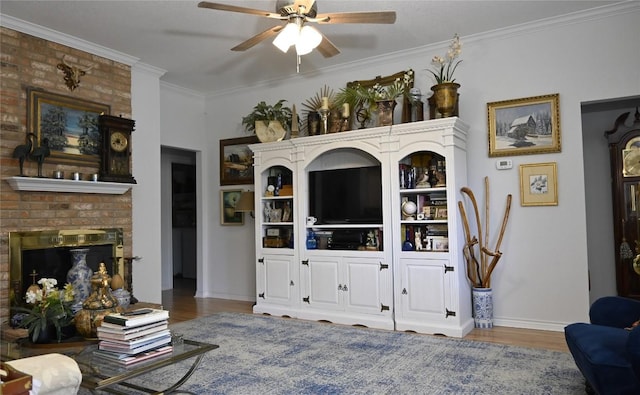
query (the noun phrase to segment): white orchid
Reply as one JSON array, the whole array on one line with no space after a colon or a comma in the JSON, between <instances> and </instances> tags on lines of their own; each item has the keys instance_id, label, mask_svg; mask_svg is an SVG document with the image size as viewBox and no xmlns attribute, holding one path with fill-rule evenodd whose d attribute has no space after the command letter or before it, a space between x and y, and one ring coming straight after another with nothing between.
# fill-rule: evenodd
<instances>
[{"instance_id":1,"label":"white orchid","mask_svg":"<svg viewBox=\"0 0 640 395\"><path fill-rule=\"evenodd\" d=\"M454 62L461 54L461 50L462 44L457 33L456 32L445 57L437 56L433 56L432 63L438 67L436 71L429 70L434 76L438 84L446 82L455 82L453 75L457 67L462 61L461 59L454 63Z\"/></svg>"}]
</instances>

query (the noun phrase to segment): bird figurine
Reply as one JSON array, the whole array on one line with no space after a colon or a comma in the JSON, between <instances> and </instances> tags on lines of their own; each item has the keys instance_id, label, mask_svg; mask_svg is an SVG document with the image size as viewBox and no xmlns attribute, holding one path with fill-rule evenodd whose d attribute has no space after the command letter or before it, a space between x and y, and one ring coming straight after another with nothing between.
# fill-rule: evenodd
<instances>
[{"instance_id":1,"label":"bird figurine","mask_svg":"<svg viewBox=\"0 0 640 395\"><path fill-rule=\"evenodd\" d=\"M26 142L25 144L18 145L13 152L13 158L17 158L19 161L19 167L20 171L19 176L24 176L23 166L25 161L30 155L33 148L33 138L36 137L34 133L27 133Z\"/></svg>"},{"instance_id":2,"label":"bird figurine","mask_svg":"<svg viewBox=\"0 0 640 395\"><path fill-rule=\"evenodd\" d=\"M43 138L40 146L34 148L30 156L33 160L37 161L38 165L38 177L43 177L42 170L44 161L46 157L50 156L49 140L47 138Z\"/></svg>"}]
</instances>

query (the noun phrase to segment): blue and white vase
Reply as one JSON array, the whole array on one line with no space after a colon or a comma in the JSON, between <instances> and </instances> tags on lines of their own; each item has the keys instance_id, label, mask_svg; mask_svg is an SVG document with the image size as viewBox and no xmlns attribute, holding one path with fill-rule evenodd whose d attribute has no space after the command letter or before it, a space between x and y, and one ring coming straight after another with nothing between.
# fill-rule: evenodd
<instances>
[{"instance_id":1,"label":"blue and white vase","mask_svg":"<svg viewBox=\"0 0 640 395\"><path fill-rule=\"evenodd\" d=\"M472 291L473 311L475 328L488 329L493 327L493 307L492 288L477 288L473 287Z\"/></svg>"},{"instance_id":2,"label":"blue and white vase","mask_svg":"<svg viewBox=\"0 0 640 395\"><path fill-rule=\"evenodd\" d=\"M67 274L67 282L73 286L74 294L74 301L71 307L72 312L75 314L82 309L82 304L86 298L87 299L91 292L91 279L93 274L92 269L87 266L86 259L88 248L82 249L71 249L70 251L72 258L72 265Z\"/></svg>"}]
</instances>

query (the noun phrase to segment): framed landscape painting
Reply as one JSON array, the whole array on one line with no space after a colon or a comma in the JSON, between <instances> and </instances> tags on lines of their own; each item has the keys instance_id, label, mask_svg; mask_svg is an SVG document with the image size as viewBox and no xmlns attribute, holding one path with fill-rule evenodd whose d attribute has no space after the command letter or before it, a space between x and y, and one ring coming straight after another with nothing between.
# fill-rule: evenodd
<instances>
[{"instance_id":1,"label":"framed landscape painting","mask_svg":"<svg viewBox=\"0 0 640 395\"><path fill-rule=\"evenodd\" d=\"M256 136L250 136L240 138L220 139L220 185L229 185L254 184L253 165L253 154L248 145L260 142Z\"/></svg>"},{"instance_id":2,"label":"framed landscape painting","mask_svg":"<svg viewBox=\"0 0 640 395\"><path fill-rule=\"evenodd\" d=\"M110 113L110 106L94 102L83 100L35 89L29 89L27 93L28 107L27 126L28 130L36 135L34 146L48 145L51 153L49 160L60 163L98 165L100 160L100 133L98 125L98 115Z\"/></svg>"},{"instance_id":3,"label":"framed landscape painting","mask_svg":"<svg viewBox=\"0 0 640 395\"><path fill-rule=\"evenodd\" d=\"M560 135L559 108L559 94L554 94L488 103L489 157L561 152Z\"/></svg>"}]
</instances>

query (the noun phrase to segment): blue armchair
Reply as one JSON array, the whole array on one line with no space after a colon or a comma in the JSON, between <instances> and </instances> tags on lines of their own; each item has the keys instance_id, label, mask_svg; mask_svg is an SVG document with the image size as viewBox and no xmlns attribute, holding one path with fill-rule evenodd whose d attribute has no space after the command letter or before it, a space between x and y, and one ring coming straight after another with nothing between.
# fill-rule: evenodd
<instances>
[{"instance_id":1,"label":"blue armchair","mask_svg":"<svg viewBox=\"0 0 640 395\"><path fill-rule=\"evenodd\" d=\"M593 303L590 309L590 324L584 323L574 323L565 327L565 336L568 347L579 369L587 380L586 393L602 395L635 395L640 394L640 325L632 330L625 329L640 319L640 301L616 296L600 298Z\"/></svg>"}]
</instances>

